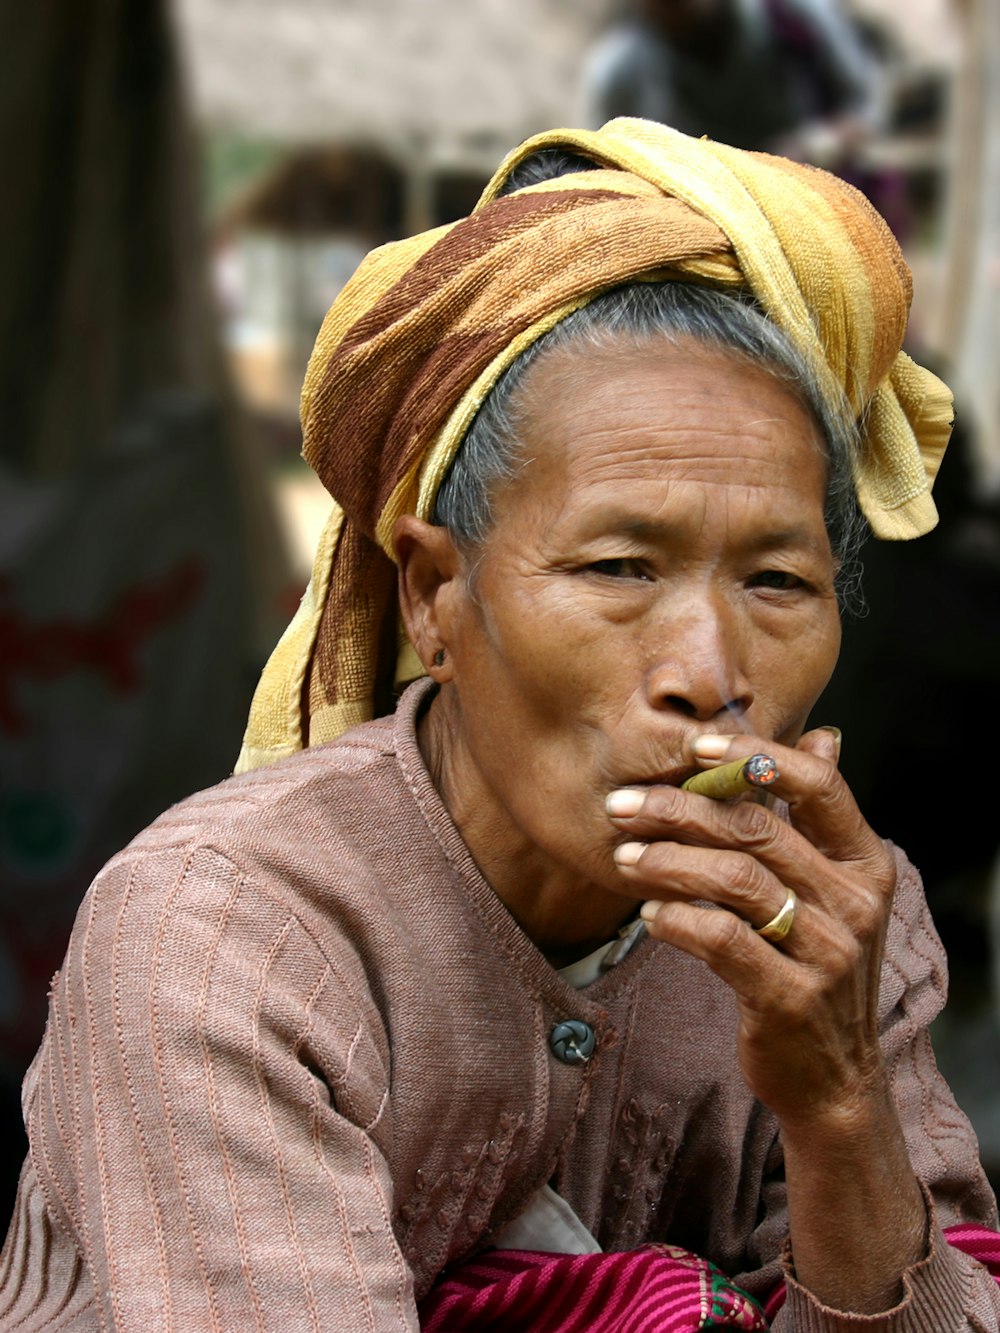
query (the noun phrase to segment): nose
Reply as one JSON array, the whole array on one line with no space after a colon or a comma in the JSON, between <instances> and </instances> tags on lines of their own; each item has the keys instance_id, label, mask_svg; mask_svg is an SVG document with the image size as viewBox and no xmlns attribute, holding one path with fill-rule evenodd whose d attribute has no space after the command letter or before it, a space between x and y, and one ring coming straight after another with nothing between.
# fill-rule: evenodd
<instances>
[{"instance_id":1,"label":"nose","mask_svg":"<svg viewBox=\"0 0 1000 1333\"><path fill-rule=\"evenodd\" d=\"M700 595L686 598L682 606L675 605L657 626L650 666L646 675L647 700L656 711L672 710L701 723L744 717L753 702L754 692L743 670L742 638L737 609L727 605L723 597L704 590Z\"/></svg>"}]
</instances>

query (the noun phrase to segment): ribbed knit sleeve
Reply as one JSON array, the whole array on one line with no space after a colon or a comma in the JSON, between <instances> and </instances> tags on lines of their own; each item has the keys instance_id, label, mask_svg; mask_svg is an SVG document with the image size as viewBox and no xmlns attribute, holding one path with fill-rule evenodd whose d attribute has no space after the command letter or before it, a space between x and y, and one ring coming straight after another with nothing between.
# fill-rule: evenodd
<instances>
[{"instance_id":1,"label":"ribbed knit sleeve","mask_svg":"<svg viewBox=\"0 0 1000 1333\"><path fill-rule=\"evenodd\" d=\"M132 1330L376 1330L417 1329L410 1278L390 1225L392 1184L378 1144L387 1132L388 1053L377 1023L299 919L244 878L224 856L208 848L176 847L117 859L92 888L52 998L47 1038L26 1093L35 1183L23 1187L21 1227L30 1227L35 1189L43 1194L51 1224L71 1234L85 1267L73 1299L80 1303L86 1281L93 1307L85 1326ZM47 1292L28 1276L5 1284L14 1304L0 1315L1 1326L35 1329L62 1327ZM38 1261L40 1246L26 1246L26 1262ZM16 1262L16 1236L6 1261Z\"/></svg>"}]
</instances>

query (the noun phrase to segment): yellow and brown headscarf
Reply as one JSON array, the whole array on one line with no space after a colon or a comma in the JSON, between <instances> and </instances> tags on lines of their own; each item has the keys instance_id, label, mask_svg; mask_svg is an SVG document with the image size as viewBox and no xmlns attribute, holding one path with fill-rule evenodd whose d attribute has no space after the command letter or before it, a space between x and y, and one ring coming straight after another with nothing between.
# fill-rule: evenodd
<instances>
[{"instance_id":1,"label":"yellow and brown headscarf","mask_svg":"<svg viewBox=\"0 0 1000 1333\"><path fill-rule=\"evenodd\" d=\"M748 291L805 354L832 398L845 397L862 425L863 447L855 478L860 505L877 537L903 539L922 535L937 522L930 489L950 433L951 396L945 385L901 351L911 297L911 278L898 247L879 215L855 189L819 169L686 136L653 122L618 118L597 131L556 130L530 138L505 159L469 218L371 252L327 314L310 361L302 396L304 454L335 500L302 605L268 662L254 698L238 770L250 769L332 737L391 706L392 682L421 674L422 667L399 634L391 540L393 522L404 511L429 519L438 487L484 397L514 357L565 316L614 285L662 274ZM498 197L510 172L525 156L554 147L593 159L598 166Z\"/></svg>"}]
</instances>

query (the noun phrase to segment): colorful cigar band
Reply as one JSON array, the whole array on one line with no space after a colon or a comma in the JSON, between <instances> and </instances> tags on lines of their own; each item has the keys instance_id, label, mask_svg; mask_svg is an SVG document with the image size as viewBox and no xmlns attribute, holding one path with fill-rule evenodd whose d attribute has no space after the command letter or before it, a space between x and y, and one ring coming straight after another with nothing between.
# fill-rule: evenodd
<instances>
[{"instance_id":1,"label":"colorful cigar band","mask_svg":"<svg viewBox=\"0 0 1000 1333\"><path fill-rule=\"evenodd\" d=\"M681 784L683 790L692 791L717 800L728 800L747 792L761 789L770 785L780 776L774 759L765 754L756 754L746 759L739 759L718 767L697 773Z\"/></svg>"}]
</instances>

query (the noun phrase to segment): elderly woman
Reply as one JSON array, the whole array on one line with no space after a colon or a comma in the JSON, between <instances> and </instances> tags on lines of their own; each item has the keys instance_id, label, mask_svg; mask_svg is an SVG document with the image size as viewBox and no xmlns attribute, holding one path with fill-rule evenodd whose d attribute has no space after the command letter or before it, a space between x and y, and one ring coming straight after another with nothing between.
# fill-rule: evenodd
<instances>
[{"instance_id":1,"label":"elderly woman","mask_svg":"<svg viewBox=\"0 0 1000 1333\"><path fill-rule=\"evenodd\" d=\"M302 607L263 676L237 777L171 810L109 865L84 902L24 1097L32 1148L4 1258L0 1321L20 1329L556 1329L994 1330L1000 1327L993 1204L969 1126L936 1071L926 1029L943 1002L944 962L913 867L869 828L837 771L837 729L805 727L838 655L838 595L850 595L860 507L877 536L915 537L935 521L928 487L949 434L948 391L901 353L910 282L892 238L860 196L825 174L628 120L597 131L542 134L508 159L469 219L372 254L329 313L304 392L305 453L338 500ZM739 775L711 797L684 782L733 764Z\"/></svg>"}]
</instances>

